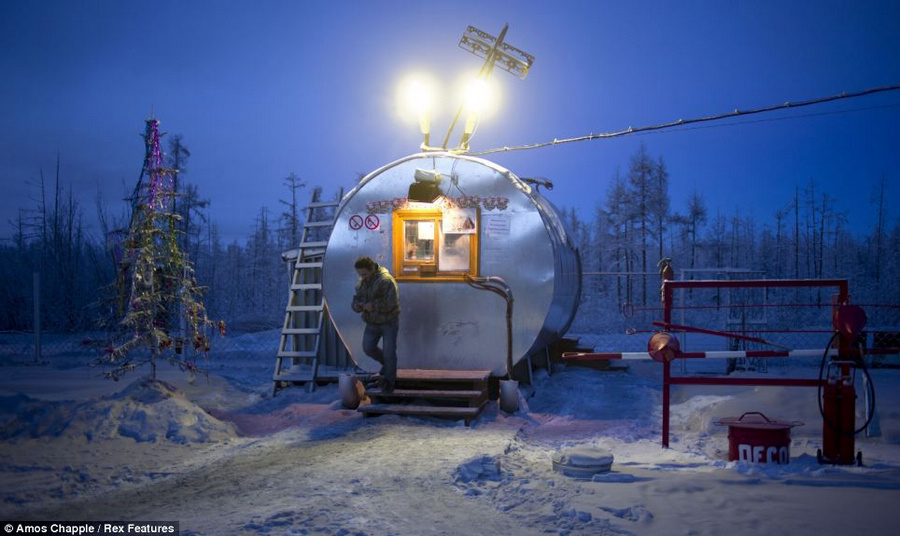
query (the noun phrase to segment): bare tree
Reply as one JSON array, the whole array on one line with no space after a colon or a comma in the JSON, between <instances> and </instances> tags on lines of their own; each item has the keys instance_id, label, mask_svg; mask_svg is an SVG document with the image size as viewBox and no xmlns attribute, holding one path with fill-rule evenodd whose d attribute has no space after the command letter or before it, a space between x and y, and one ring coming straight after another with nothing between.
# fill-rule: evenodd
<instances>
[{"instance_id":1,"label":"bare tree","mask_svg":"<svg viewBox=\"0 0 900 536\"><path fill-rule=\"evenodd\" d=\"M306 186L306 182L292 172L282 180L289 191L289 200L280 199L279 202L287 208L281 213L282 226L282 248L297 247L300 240L300 228L301 224L300 211L298 196L299 191Z\"/></svg>"},{"instance_id":2,"label":"bare tree","mask_svg":"<svg viewBox=\"0 0 900 536\"><path fill-rule=\"evenodd\" d=\"M607 192L605 212L608 216L612 234L613 250L612 256L614 260L610 268L616 271L629 271L629 255L630 245L628 241L629 231L630 212L627 187L617 168L614 179ZM616 297L617 303L630 302L630 276L627 276L625 287L623 288L621 277L616 276Z\"/></svg>"},{"instance_id":3,"label":"bare tree","mask_svg":"<svg viewBox=\"0 0 900 536\"><path fill-rule=\"evenodd\" d=\"M883 173L881 179L877 192L874 193L873 199L877 205L877 211L878 213L874 239L875 275L875 289L876 295L880 295L881 291L881 270L883 255L884 229L885 210L884 205L885 179Z\"/></svg>"}]
</instances>

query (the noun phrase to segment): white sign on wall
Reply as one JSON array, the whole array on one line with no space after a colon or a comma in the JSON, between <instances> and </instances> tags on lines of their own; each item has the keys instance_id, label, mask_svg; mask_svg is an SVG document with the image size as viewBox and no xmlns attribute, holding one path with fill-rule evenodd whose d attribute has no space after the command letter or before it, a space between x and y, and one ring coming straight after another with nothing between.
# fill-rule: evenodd
<instances>
[{"instance_id":1,"label":"white sign on wall","mask_svg":"<svg viewBox=\"0 0 900 536\"><path fill-rule=\"evenodd\" d=\"M510 234L511 225L509 216L500 214L489 214L484 216L484 231L487 236L492 237L508 237Z\"/></svg>"},{"instance_id":2,"label":"white sign on wall","mask_svg":"<svg viewBox=\"0 0 900 536\"><path fill-rule=\"evenodd\" d=\"M464 209L444 209L442 216L442 230L444 234L477 234L477 211L473 208L466 208Z\"/></svg>"}]
</instances>

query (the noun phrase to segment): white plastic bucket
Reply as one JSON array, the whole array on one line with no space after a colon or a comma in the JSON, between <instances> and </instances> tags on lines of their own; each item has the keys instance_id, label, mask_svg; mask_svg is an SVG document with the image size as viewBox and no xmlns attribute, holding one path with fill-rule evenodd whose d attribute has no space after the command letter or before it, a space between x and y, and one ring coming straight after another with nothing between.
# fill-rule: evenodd
<instances>
[{"instance_id":1,"label":"white plastic bucket","mask_svg":"<svg viewBox=\"0 0 900 536\"><path fill-rule=\"evenodd\" d=\"M339 374L339 390L341 397L342 405L347 408L352 409L356 409L360 404L360 396L357 387L357 378L355 374Z\"/></svg>"},{"instance_id":2,"label":"white plastic bucket","mask_svg":"<svg viewBox=\"0 0 900 536\"><path fill-rule=\"evenodd\" d=\"M502 411L512 414L517 412L519 407L519 399L518 382L514 380L502 380L499 382L500 386L500 393L499 404Z\"/></svg>"}]
</instances>

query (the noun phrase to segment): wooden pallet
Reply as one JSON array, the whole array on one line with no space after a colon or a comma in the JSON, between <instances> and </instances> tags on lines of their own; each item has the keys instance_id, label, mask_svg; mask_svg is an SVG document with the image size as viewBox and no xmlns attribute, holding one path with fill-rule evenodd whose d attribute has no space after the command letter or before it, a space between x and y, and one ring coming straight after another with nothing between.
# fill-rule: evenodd
<instances>
[{"instance_id":1,"label":"wooden pallet","mask_svg":"<svg viewBox=\"0 0 900 536\"><path fill-rule=\"evenodd\" d=\"M373 403L360 406L357 410L368 416L389 414L438 417L464 420L467 425L478 416L488 402L488 381L490 377L490 371L462 371L402 369L398 371L396 387L391 393L385 393L380 389L368 389L367 394Z\"/></svg>"}]
</instances>

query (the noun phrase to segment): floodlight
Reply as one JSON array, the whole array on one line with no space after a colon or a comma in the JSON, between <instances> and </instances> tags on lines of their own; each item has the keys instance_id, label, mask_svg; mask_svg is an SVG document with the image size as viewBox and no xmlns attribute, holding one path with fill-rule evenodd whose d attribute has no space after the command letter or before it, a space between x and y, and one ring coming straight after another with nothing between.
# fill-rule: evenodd
<instances>
[{"instance_id":1,"label":"floodlight","mask_svg":"<svg viewBox=\"0 0 900 536\"><path fill-rule=\"evenodd\" d=\"M482 78L476 78L467 85L465 92L464 106L468 112L478 114L485 111L491 99L491 89L487 81Z\"/></svg>"},{"instance_id":2,"label":"floodlight","mask_svg":"<svg viewBox=\"0 0 900 536\"><path fill-rule=\"evenodd\" d=\"M418 75L407 78L401 85L399 96L401 110L404 116L418 120L420 131L424 136L423 148L427 147L429 142L430 124L435 98L435 84L425 76Z\"/></svg>"},{"instance_id":3,"label":"floodlight","mask_svg":"<svg viewBox=\"0 0 900 536\"><path fill-rule=\"evenodd\" d=\"M432 203L437 199L443 195L440 186L442 179L441 173L436 170L429 170L416 168L414 175L414 182L410 185L407 197L409 201L428 203Z\"/></svg>"}]
</instances>

